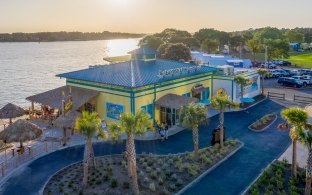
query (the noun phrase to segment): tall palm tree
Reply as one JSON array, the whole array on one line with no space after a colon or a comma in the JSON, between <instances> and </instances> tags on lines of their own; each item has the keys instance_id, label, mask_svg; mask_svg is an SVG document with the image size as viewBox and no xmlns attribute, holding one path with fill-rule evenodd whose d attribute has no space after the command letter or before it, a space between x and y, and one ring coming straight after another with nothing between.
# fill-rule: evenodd
<instances>
[{"instance_id":1,"label":"tall palm tree","mask_svg":"<svg viewBox=\"0 0 312 195\"><path fill-rule=\"evenodd\" d=\"M218 89L216 94L211 100L211 104L213 108L219 110L219 114L220 132L220 143L221 147L224 147L223 138L224 140L224 112L227 106L233 106L237 107L238 105L238 104L233 102L227 94L225 90L221 88L219 89Z\"/></svg>"},{"instance_id":2,"label":"tall palm tree","mask_svg":"<svg viewBox=\"0 0 312 195\"><path fill-rule=\"evenodd\" d=\"M290 131L290 134L289 134L292 140L292 146L293 144L292 153L292 175L296 177L297 175L297 162L296 158L297 156L296 152L297 148L296 146L298 137L298 132L302 132L303 129L306 123L307 123L308 115L306 111L298 107L293 107L291 108L285 109L281 111L281 115L287 122L293 126Z\"/></svg>"},{"instance_id":3,"label":"tall palm tree","mask_svg":"<svg viewBox=\"0 0 312 195\"><path fill-rule=\"evenodd\" d=\"M265 76L269 74L268 70L266 69L261 68L261 69L258 70L258 73L261 77L261 92L263 96L264 93L264 80Z\"/></svg>"},{"instance_id":4,"label":"tall palm tree","mask_svg":"<svg viewBox=\"0 0 312 195\"><path fill-rule=\"evenodd\" d=\"M180 112L180 120L182 125L187 128L192 130L194 147L194 157L198 157L199 144L199 140L198 129L199 125L203 123L207 120L207 109L204 105L191 103L192 104L186 105L188 106L183 106Z\"/></svg>"},{"instance_id":5,"label":"tall palm tree","mask_svg":"<svg viewBox=\"0 0 312 195\"><path fill-rule=\"evenodd\" d=\"M140 111L135 114L129 113L123 113L120 118L120 124L111 124L109 128L113 139L120 138L120 133L124 132L127 135L126 150L128 165L128 173L129 175L132 179L132 184L133 194L138 195L139 194L139 190L137 176L136 158L136 154L134 138L135 135L143 135L146 133L147 129L149 129L153 130L153 124L151 120L149 114L146 113L142 111Z\"/></svg>"},{"instance_id":6,"label":"tall palm tree","mask_svg":"<svg viewBox=\"0 0 312 195\"><path fill-rule=\"evenodd\" d=\"M246 44L250 51L252 51L253 55L253 61L255 61L256 55L256 54L260 52L263 46L262 45L258 39L254 38L249 40L246 42Z\"/></svg>"},{"instance_id":7,"label":"tall palm tree","mask_svg":"<svg viewBox=\"0 0 312 195\"><path fill-rule=\"evenodd\" d=\"M241 100L243 97L244 91L244 87L247 83L248 81L249 80L244 77L240 75L234 77L234 82L238 84L239 86L240 84L241 92ZM244 105L243 101L242 103L242 107Z\"/></svg>"},{"instance_id":8,"label":"tall palm tree","mask_svg":"<svg viewBox=\"0 0 312 195\"><path fill-rule=\"evenodd\" d=\"M305 195L310 195L311 193L312 174L312 126L311 124L307 124L305 127L304 131L298 134L299 141L304 144L307 148L308 150L308 154L306 170L306 178L305 191Z\"/></svg>"},{"instance_id":9,"label":"tall palm tree","mask_svg":"<svg viewBox=\"0 0 312 195\"><path fill-rule=\"evenodd\" d=\"M86 140L86 141L83 160L83 186L86 187L87 185L88 180L88 176L89 166L94 167L96 166L94 157L94 153L92 145L92 139L95 135L99 135L103 138L103 135L100 130L101 124L101 120L96 112L92 112L92 113L84 111L81 118L77 118L75 126L75 129L81 134L85 136Z\"/></svg>"}]
</instances>

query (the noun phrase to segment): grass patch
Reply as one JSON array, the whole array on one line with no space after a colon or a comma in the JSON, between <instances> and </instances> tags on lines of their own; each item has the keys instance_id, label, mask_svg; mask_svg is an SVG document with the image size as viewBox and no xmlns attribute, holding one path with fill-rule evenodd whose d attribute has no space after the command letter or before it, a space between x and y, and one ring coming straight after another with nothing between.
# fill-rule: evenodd
<instances>
[{"instance_id":1,"label":"grass patch","mask_svg":"<svg viewBox=\"0 0 312 195\"><path fill-rule=\"evenodd\" d=\"M295 65L299 67L312 68L312 53L305 53L303 54L299 54L291 55L287 60L291 62L293 64L297 64Z\"/></svg>"}]
</instances>

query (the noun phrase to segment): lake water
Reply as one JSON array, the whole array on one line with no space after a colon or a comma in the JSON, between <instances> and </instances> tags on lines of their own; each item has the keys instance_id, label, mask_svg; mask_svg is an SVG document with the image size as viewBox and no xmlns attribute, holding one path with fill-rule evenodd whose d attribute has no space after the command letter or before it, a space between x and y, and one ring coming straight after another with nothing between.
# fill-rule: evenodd
<instances>
[{"instance_id":1,"label":"lake water","mask_svg":"<svg viewBox=\"0 0 312 195\"><path fill-rule=\"evenodd\" d=\"M29 43L0 43L0 108L10 102L26 108L30 106L30 103L24 99L29 96L55 88L65 85L65 80L54 76L57 74L81 69L86 68L90 65L101 64L106 64L102 57L124 55L129 51L135 49L140 39L121 39L117 40L90 41L64 42L45 42L37 43L33 42Z\"/></svg>"}]
</instances>

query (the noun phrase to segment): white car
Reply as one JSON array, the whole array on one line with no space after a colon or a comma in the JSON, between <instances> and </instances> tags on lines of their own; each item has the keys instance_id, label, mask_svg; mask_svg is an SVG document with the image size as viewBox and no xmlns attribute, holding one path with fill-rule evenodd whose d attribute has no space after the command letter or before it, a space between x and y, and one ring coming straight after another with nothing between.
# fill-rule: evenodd
<instances>
[{"instance_id":1,"label":"white car","mask_svg":"<svg viewBox=\"0 0 312 195\"><path fill-rule=\"evenodd\" d=\"M263 68L274 69L276 68L276 65L270 62L269 63L265 63L261 64L262 69Z\"/></svg>"}]
</instances>

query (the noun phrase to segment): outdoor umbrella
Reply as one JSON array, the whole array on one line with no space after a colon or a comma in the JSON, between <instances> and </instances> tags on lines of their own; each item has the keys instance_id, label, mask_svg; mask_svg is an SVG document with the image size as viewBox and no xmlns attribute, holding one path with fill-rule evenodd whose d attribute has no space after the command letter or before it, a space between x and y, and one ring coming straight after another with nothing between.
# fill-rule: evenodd
<instances>
[{"instance_id":1,"label":"outdoor umbrella","mask_svg":"<svg viewBox=\"0 0 312 195\"><path fill-rule=\"evenodd\" d=\"M59 116L53 123L56 127L64 129L63 130L63 145L66 145L66 129L71 128L73 128L75 124L77 117L80 117L81 115L82 114L76 111L72 111L72 110L63 115Z\"/></svg>"},{"instance_id":2,"label":"outdoor umbrella","mask_svg":"<svg viewBox=\"0 0 312 195\"><path fill-rule=\"evenodd\" d=\"M244 98L240 98L241 102L247 103L251 103L255 101L253 98L246 97Z\"/></svg>"},{"instance_id":3,"label":"outdoor umbrella","mask_svg":"<svg viewBox=\"0 0 312 195\"><path fill-rule=\"evenodd\" d=\"M0 119L4 119L9 118L10 120L10 125L12 122L12 118L17 118L15 117L23 116L25 114L25 110L22 108L18 106L11 103L8 103L8 104L4 106L4 107L0 109Z\"/></svg>"},{"instance_id":4,"label":"outdoor umbrella","mask_svg":"<svg viewBox=\"0 0 312 195\"><path fill-rule=\"evenodd\" d=\"M20 142L20 146L22 147L23 146L23 142L26 141L32 140L38 138L42 133L42 129L36 125L27 121L20 119L18 120L6 128L1 132L0 133L0 139L3 140L8 143L13 142Z\"/></svg>"}]
</instances>

